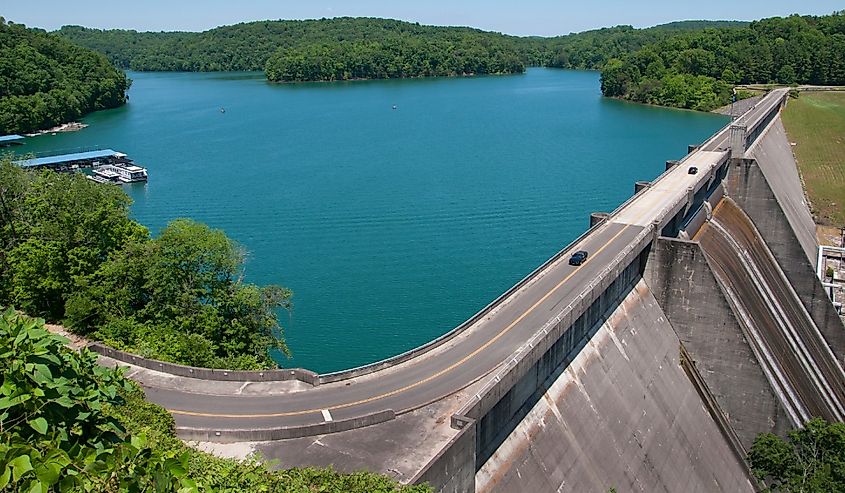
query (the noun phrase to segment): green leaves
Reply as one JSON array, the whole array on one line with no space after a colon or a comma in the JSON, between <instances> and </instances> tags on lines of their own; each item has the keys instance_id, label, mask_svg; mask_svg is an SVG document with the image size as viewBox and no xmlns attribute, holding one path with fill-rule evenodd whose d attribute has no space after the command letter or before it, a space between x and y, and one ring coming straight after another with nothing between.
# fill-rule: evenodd
<instances>
[{"instance_id":1,"label":"green leaves","mask_svg":"<svg viewBox=\"0 0 845 493\"><path fill-rule=\"evenodd\" d=\"M43 435L47 433L48 425L47 421L42 417L40 417L35 419L28 422L29 426L39 434Z\"/></svg>"},{"instance_id":2,"label":"green leaves","mask_svg":"<svg viewBox=\"0 0 845 493\"><path fill-rule=\"evenodd\" d=\"M11 477L13 482L17 482L27 473L33 470L29 456L25 455L21 455L13 459L7 463L7 467L11 469L12 474Z\"/></svg>"},{"instance_id":3,"label":"green leaves","mask_svg":"<svg viewBox=\"0 0 845 493\"><path fill-rule=\"evenodd\" d=\"M814 418L805 424L803 428L788 432L786 440L770 433L760 434L755 440L748 456L749 461L756 477L770 486L772 491L801 491L809 493L835 491L845 491L845 423L828 423L820 418Z\"/></svg>"}]
</instances>

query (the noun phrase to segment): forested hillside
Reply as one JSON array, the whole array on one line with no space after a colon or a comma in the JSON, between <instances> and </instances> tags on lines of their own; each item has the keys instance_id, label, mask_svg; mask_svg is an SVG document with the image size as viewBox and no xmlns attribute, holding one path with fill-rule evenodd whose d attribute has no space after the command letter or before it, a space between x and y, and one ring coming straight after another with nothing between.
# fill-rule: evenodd
<instances>
[{"instance_id":1,"label":"forested hillside","mask_svg":"<svg viewBox=\"0 0 845 493\"><path fill-rule=\"evenodd\" d=\"M845 15L839 13L828 16L796 16L760 20L740 29L708 29L674 33L670 36L642 45L639 49L610 59L602 69L602 90L605 95L624 98L639 102L702 110L709 110L730 102L732 87L737 84L759 83L845 85Z\"/></svg>"},{"instance_id":2,"label":"forested hillside","mask_svg":"<svg viewBox=\"0 0 845 493\"><path fill-rule=\"evenodd\" d=\"M275 59L270 71L279 74L303 72L310 74L309 80L340 78L347 72L370 78L436 75L459 75L473 73L511 73L525 71L513 46L515 38L470 28L425 26L401 21L367 18L336 18L338 19L261 21L221 27L200 33L143 33L121 30L100 30L71 26L62 27L58 34L78 44L104 53L119 67L137 70L221 71L264 70L271 56ZM335 68L338 56L357 56L358 67L346 61L344 68ZM292 68L298 57L308 57L309 67ZM307 78L292 76L292 81ZM290 64L284 58L290 55ZM318 59L325 56L325 63Z\"/></svg>"},{"instance_id":3,"label":"forested hillside","mask_svg":"<svg viewBox=\"0 0 845 493\"><path fill-rule=\"evenodd\" d=\"M66 25L58 33L79 44L105 53L117 66L139 70L264 70L271 81L329 80L507 73L521 73L526 65L601 70L603 94L639 102L707 111L730 102L732 87L739 83L778 83L845 84L845 17L841 13L823 17L799 16L766 19L749 23L733 21L681 21L644 29L620 26L550 38L509 36L467 28L423 26L407 22L367 18L344 18L301 21L265 21L222 27L201 33L142 33L119 30L103 31Z\"/></svg>"},{"instance_id":4,"label":"forested hillside","mask_svg":"<svg viewBox=\"0 0 845 493\"><path fill-rule=\"evenodd\" d=\"M0 134L21 133L50 127L73 120L89 112L119 106L125 102L129 81L123 72L114 68L104 56L38 29L28 29L24 26L7 22L0 16Z\"/></svg>"},{"instance_id":5,"label":"forested hillside","mask_svg":"<svg viewBox=\"0 0 845 493\"><path fill-rule=\"evenodd\" d=\"M310 70L318 80L328 73L349 72L372 77L391 74L442 75L467 73L520 72L519 63L525 66L552 66L570 68L600 68L608 58L617 57L677 31L710 27L742 27L748 23L723 21L686 21L645 29L622 26L551 38L509 36L469 28L426 26L402 21L367 18L337 18L300 21L295 20L261 21L221 27L200 33L186 32L140 32L128 30L103 30L72 26L64 26L56 33L78 44L105 54L118 67L142 71L168 70L191 71L220 71L265 70L269 58L274 59L270 70L276 73L286 70ZM353 59L336 62L341 56ZM326 56L328 61L314 68Z\"/></svg>"}]
</instances>

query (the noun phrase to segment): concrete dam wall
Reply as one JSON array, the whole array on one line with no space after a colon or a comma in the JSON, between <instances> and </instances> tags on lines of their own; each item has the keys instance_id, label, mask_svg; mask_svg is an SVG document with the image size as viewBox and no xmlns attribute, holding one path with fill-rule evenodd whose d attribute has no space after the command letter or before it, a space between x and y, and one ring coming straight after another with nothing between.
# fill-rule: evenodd
<instances>
[{"instance_id":1,"label":"concrete dam wall","mask_svg":"<svg viewBox=\"0 0 845 493\"><path fill-rule=\"evenodd\" d=\"M592 338L575 351L571 362L552 377L547 390L476 475L476 492L561 492L608 491L611 487L621 492L728 491L755 491L743 463L732 451L680 364L680 342L647 285L641 280L618 307L596 327Z\"/></svg>"}]
</instances>

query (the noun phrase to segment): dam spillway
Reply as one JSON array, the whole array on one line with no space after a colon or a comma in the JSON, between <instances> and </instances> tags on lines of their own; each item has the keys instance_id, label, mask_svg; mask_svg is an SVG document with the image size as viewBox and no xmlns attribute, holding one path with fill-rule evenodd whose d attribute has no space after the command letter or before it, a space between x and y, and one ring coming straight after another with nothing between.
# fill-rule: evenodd
<instances>
[{"instance_id":1,"label":"dam spillway","mask_svg":"<svg viewBox=\"0 0 845 493\"><path fill-rule=\"evenodd\" d=\"M696 237L711 262L717 278L734 304L749 341L755 346L758 360L766 369L772 385L796 425L802 424L813 417L822 417L829 421L842 421L845 416L845 376L829 345L817 328L751 221L730 199L724 199L714 210L712 219L704 225Z\"/></svg>"}]
</instances>

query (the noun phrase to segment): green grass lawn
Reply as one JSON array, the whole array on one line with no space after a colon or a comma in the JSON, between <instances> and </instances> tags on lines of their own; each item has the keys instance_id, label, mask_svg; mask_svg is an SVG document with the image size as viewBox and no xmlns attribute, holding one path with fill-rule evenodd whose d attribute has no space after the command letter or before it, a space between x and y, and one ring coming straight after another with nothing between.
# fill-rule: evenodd
<instances>
[{"instance_id":1,"label":"green grass lawn","mask_svg":"<svg viewBox=\"0 0 845 493\"><path fill-rule=\"evenodd\" d=\"M793 148L817 222L823 224L841 227L845 226L845 92L802 92L799 98L790 100L783 115L783 121L791 141L798 144Z\"/></svg>"}]
</instances>

